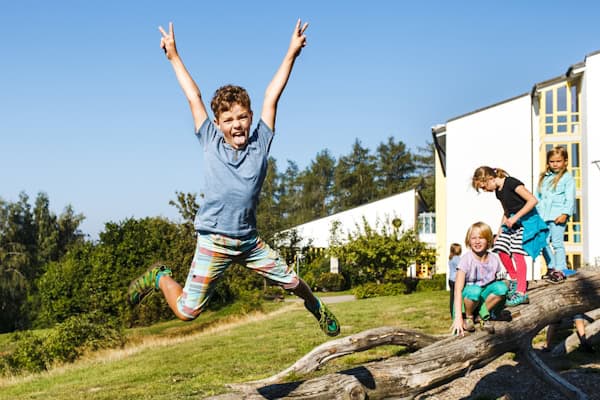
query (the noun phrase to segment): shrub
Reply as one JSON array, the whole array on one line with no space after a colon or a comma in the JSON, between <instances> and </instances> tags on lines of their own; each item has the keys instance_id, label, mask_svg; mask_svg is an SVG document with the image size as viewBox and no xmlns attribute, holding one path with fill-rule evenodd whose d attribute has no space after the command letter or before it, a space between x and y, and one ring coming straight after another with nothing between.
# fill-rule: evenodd
<instances>
[{"instance_id":1,"label":"shrub","mask_svg":"<svg viewBox=\"0 0 600 400\"><path fill-rule=\"evenodd\" d=\"M416 291L431 291L446 290L446 281L445 274L437 274L439 275L434 275L432 279L423 279L419 280L418 285L417 283Z\"/></svg>"},{"instance_id":2,"label":"shrub","mask_svg":"<svg viewBox=\"0 0 600 400\"><path fill-rule=\"evenodd\" d=\"M74 361L87 351L95 351L102 348L109 348L121 346L124 342L122 333L114 321L101 317L97 314L85 314L77 316L71 317L51 331L44 342L44 345L49 361L61 363Z\"/></svg>"},{"instance_id":3,"label":"shrub","mask_svg":"<svg viewBox=\"0 0 600 400\"><path fill-rule=\"evenodd\" d=\"M395 269L390 269L385 272L384 277L384 282L387 283L396 283L403 282L406 278L406 273L403 269L397 268L393 268Z\"/></svg>"},{"instance_id":4,"label":"shrub","mask_svg":"<svg viewBox=\"0 0 600 400\"><path fill-rule=\"evenodd\" d=\"M36 335L29 331L17 332L11 339L16 345L15 350L11 353L7 354L2 357L5 368L4 374L13 373L11 374L19 373L23 371L38 372L45 370L48 358L43 345L44 341L42 337Z\"/></svg>"},{"instance_id":5,"label":"shrub","mask_svg":"<svg viewBox=\"0 0 600 400\"><path fill-rule=\"evenodd\" d=\"M94 314L83 314L71 317L51 330L44 336L28 331L16 334L12 337L16 346L13 352L2 356L0 362L0 372L5 375L9 373L16 374L23 372L39 372L47 369L53 364L69 362L73 362L86 352L106 348L117 347L124 343L123 333L117 322L95 312Z\"/></svg>"},{"instance_id":6,"label":"shrub","mask_svg":"<svg viewBox=\"0 0 600 400\"><path fill-rule=\"evenodd\" d=\"M333 273L327 272L328 273L323 273L317 278L316 285L319 288L324 291L342 291L345 285L345 280L343 275L337 273Z\"/></svg>"},{"instance_id":7,"label":"shrub","mask_svg":"<svg viewBox=\"0 0 600 400\"><path fill-rule=\"evenodd\" d=\"M378 284L370 282L362 285L357 286L353 289L353 293L357 299L369 298L383 296L389 296L405 294L407 293L407 286L403 283L394 283Z\"/></svg>"}]
</instances>

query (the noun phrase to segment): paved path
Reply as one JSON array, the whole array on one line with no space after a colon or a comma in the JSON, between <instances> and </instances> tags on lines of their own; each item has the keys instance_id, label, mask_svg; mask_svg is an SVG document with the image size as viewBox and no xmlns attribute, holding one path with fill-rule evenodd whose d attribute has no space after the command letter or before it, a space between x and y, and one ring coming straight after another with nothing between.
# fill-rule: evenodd
<instances>
[{"instance_id":1,"label":"paved path","mask_svg":"<svg viewBox=\"0 0 600 400\"><path fill-rule=\"evenodd\" d=\"M319 297L324 303L329 304L351 301L357 300L356 299L354 295L340 295L338 296L319 296ZM304 301L298 297L293 296L295 297L289 297L284 300L287 302L299 302Z\"/></svg>"}]
</instances>

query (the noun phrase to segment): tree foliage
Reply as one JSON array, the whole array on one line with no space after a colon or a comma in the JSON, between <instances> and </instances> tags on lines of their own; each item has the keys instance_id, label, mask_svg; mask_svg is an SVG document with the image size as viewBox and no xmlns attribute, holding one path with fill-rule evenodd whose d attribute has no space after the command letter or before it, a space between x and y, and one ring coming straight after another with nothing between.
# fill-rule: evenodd
<instances>
[{"instance_id":1,"label":"tree foliage","mask_svg":"<svg viewBox=\"0 0 600 400\"><path fill-rule=\"evenodd\" d=\"M129 326L149 323L173 316L160 296L150 297L134 312L125 304L128 283L156 261L162 261L171 268L178 282L185 282L195 247L194 218L202 199L192 193L175 192L176 198L169 202L181 215L180 223L153 217L106 223L98 241L86 241L79 227L84 218L69 205L58 216L50 210L50 198L44 193L38 193L32 204L26 193L21 193L16 201L8 202L0 198L0 332L37 327L49 327L67 320L73 316L94 313L116 317ZM272 245L276 234L287 228L416 187L433 203L433 147L430 143L417 154L411 153L402 142L391 137L372 152L356 139L349 153L336 159L326 150L319 152L306 168L301 170L296 163L288 160L282 173L274 157L269 159L267 176L260 195L257 218L261 236ZM418 258L432 258L426 252L422 252L413 232L398 233L393 227L368 227L365 223L347 245L337 248L344 253L340 258L347 274L342 281L330 276L318 277L328 271L324 259L302 261L316 267L307 269L307 278L317 286L344 287L370 281L385 282L397 281L400 273ZM255 304L256 290L261 289L265 281L237 266L220 282L212 303L217 307L242 297L249 299L249 304ZM293 262L299 237L291 237L289 249L281 249L288 262Z\"/></svg>"},{"instance_id":2,"label":"tree foliage","mask_svg":"<svg viewBox=\"0 0 600 400\"><path fill-rule=\"evenodd\" d=\"M46 266L50 263L59 260L74 244L83 242L83 235L78 228L84 217L80 214L76 214L70 206L66 207L62 214L58 217L51 211L48 196L44 193L38 193L33 208L26 193L20 193L18 201L10 203L0 199L0 333L29 326L31 321L36 318L38 301L36 281L44 272Z\"/></svg>"},{"instance_id":3,"label":"tree foliage","mask_svg":"<svg viewBox=\"0 0 600 400\"><path fill-rule=\"evenodd\" d=\"M382 222L380 226L372 227L363 219L363 226L357 226L354 232L350 234L346 243L331 249L333 255L339 257L343 272L349 277L352 286L363 284L368 282L383 283L391 283L399 281L406 276L407 268L418 261L419 256L426 251L426 245L418 240L414 231L410 230L400 232L399 228L386 221Z\"/></svg>"}]
</instances>

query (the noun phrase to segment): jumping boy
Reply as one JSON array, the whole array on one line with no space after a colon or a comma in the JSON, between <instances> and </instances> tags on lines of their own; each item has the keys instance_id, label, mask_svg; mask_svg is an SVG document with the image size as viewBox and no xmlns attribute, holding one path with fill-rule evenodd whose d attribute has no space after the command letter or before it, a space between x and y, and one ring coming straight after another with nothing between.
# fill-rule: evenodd
<instances>
[{"instance_id":1,"label":"jumping boy","mask_svg":"<svg viewBox=\"0 0 600 400\"><path fill-rule=\"evenodd\" d=\"M330 336L337 336L340 331L339 322L321 300L314 295L306 283L298 277L285 261L258 236L256 224L256 210L260 191L266 175L268 154L274 134L277 107L278 101L287 83L295 61L306 43L305 31L309 25L298 20L294 29L287 53L265 92L261 118L255 130L250 130L253 117L249 96L245 89L231 85L223 86L216 91L211 103L215 121L210 121L198 87L184 65L177 51L172 22L168 33L159 26L162 37L160 44L173 68L177 79L189 103L194 122L195 132L202 148L204 182L201 188L202 200L195 221L195 228L197 232L197 246L186 282L183 288L171 277L171 271L165 266L160 265L154 266L130 284L128 296L132 304L139 304L143 298L155 291L161 290L170 307L177 317L185 321L195 319L203 310L213 293L218 280L233 262L241 264L294 293L304 300L305 307L316 317L323 332Z\"/></svg>"}]
</instances>

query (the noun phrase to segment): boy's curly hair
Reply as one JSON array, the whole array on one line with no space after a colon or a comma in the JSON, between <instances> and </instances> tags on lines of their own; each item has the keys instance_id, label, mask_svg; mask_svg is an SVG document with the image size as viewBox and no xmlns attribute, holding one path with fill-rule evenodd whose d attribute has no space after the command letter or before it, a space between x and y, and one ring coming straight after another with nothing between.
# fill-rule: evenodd
<instances>
[{"instance_id":1,"label":"boy's curly hair","mask_svg":"<svg viewBox=\"0 0 600 400\"><path fill-rule=\"evenodd\" d=\"M211 102L211 108L217 121L221 113L228 111L232 108L233 104L238 104L246 108L251 112L251 103L250 98L246 90L240 86L230 85L226 85L217 89L215 92Z\"/></svg>"}]
</instances>

